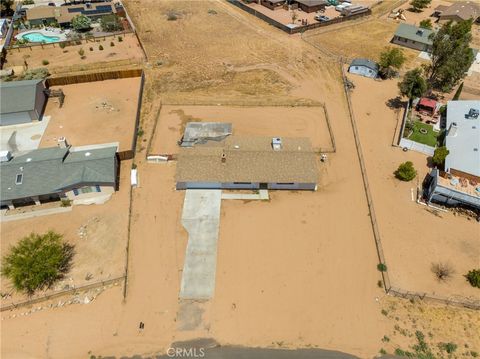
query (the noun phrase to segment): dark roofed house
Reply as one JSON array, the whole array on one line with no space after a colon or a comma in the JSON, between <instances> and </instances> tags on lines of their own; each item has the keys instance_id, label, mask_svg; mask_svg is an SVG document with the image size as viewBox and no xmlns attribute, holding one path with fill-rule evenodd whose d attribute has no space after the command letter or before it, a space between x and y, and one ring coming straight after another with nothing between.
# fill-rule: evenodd
<instances>
[{"instance_id":1,"label":"dark roofed house","mask_svg":"<svg viewBox=\"0 0 480 359\"><path fill-rule=\"evenodd\" d=\"M398 26L392 41L394 43L403 46L422 51L431 51L432 43L430 36L433 32L433 30L421 28L408 24L402 23Z\"/></svg>"},{"instance_id":2,"label":"dark roofed house","mask_svg":"<svg viewBox=\"0 0 480 359\"><path fill-rule=\"evenodd\" d=\"M363 76L372 78L376 78L378 76L379 68L378 64L375 62L367 59L363 59L359 58L353 60L350 65L348 71L351 73L357 74Z\"/></svg>"},{"instance_id":3,"label":"dark roofed house","mask_svg":"<svg viewBox=\"0 0 480 359\"><path fill-rule=\"evenodd\" d=\"M316 190L318 174L315 154L308 139L302 138L240 137L232 135L219 142L210 142L203 144L198 144L193 147L181 149L178 158L176 170L176 189L277 189L300 190Z\"/></svg>"},{"instance_id":4,"label":"dark roofed house","mask_svg":"<svg viewBox=\"0 0 480 359\"><path fill-rule=\"evenodd\" d=\"M13 157L2 154L2 159L0 163L1 189L1 206L12 208L23 205L66 199L72 200L74 204L86 204L103 202L108 199L117 187L118 163L116 155L117 146L101 147L95 146L91 148L85 147L74 148L67 146L38 149L18 156Z\"/></svg>"},{"instance_id":5,"label":"dark roofed house","mask_svg":"<svg viewBox=\"0 0 480 359\"><path fill-rule=\"evenodd\" d=\"M43 80L29 80L25 81L0 82L0 126L11 125L26 123L36 120L41 120L45 107L47 101L47 97L44 92L45 88Z\"/></svg>"},{"instance_id":6,"label":"dark roofed house","mask_svg":"<svg viewBox=\"0 0 480 359\"><path fill-rule=\"evenodd\" d=\"M298 8L307 13L316 12L322 10L324 10L328 3L326 0L294 0L293 2L298 4Z\"/></svg>"},{"instance_id":7,"label":"dark roofed house","mask_svg":"<svg viewBox=\"0 0 480 359\"><path fill-rule=\"evenodd\" d=\"M450 6L436 7L435 12L439 19L439 23L444 23L449 21L453 21L457 22L471 19L475 22L480 20L480 4L476 1L458 1Z\"/></svg>"}]
</instances>

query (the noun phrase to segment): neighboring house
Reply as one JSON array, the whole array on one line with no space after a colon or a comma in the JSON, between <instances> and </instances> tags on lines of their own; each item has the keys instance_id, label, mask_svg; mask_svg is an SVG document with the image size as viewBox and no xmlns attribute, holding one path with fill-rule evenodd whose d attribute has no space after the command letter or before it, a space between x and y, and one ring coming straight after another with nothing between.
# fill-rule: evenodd
<instances>
[{"instance_id":1,"label":"neighboring house","mask_svg":"<svg viewBox=\"0 0 480 359\"><path fill-rule=\"evenodd\" d=\"M379 68L378 64L375 62L367 59L363 59L359 58L358 59L354 59L351 63L349 67L348 72L359 75L372 78L376 78L378 76Z\"/></svg>"},{"instance_id":2,"label":"neighboring house","mask_svg":"<svg viewBox=\"0 0 480 359\"><path fill-rule=\"evenodd\" d=\"M417 50L430 52L432 47L432 40L429 38L432 33L434 33L433 30L426 29L417 27L409 24L402 23L398 26L392 41L394 43L403 46L411 48Z\"/></svg>"},{"instance_id":3,"label":"neighboring house","mask_svg":"<svg viewBox=\"0 0 480 359\"><path fill-rule=\"evenodd\" d=\"M449 6L442 5L438 6L435 10L435 15L439 18L438 22L442 24L446 22L451 21L457 22L472 19L475 21L480 21L480 4L476 1L459 1Z\"/></svg>"},{"instance_id":4,"label":"neighboring house","mask_svg":"<svg viewBox=\"0 0 480 359\"><path fill-rule=\"evenodd\" d=\"M47 101L47 97L44 91L45 85L43 80L28 80L24 81L0 82L0 126L11 125L26 123L37 120L41 120Z\"/></svg>"},{"instance_id":5,"label":"neighboring house","mask_svg":"<svg viewBox=\"0 0 480 359\"><path fill-rule=\"evenodd\" d=\"M197 144L205 143L209 141L219 141L223 140L228 136L232 134L232 123L206 122L189 122L186 126L183 136L180 142L180 146L185 147L191 147Z\"/></svg>"},{"instance_id":6,"label":"neighboring house","mask_svg":"<svg viewBox=\"0 0 480 359\"><path fill-rule=\"evenodd\" d=\"M316 190L318 175L315 153L312 148L309 139L303 138L242 137L232 135L219 142L210 141L205 144L198 144L189 148L180 148L176 169L176 189L275 189L298 190Z\"/></svg>"},{"instance_id":7,"label":"neighboring house","mask_svg":"<svg viewBox=\"0 0 480 359\"><path fill-rule=\"evenodd\" d=\"M47 25L53 22L58 22L59 26L69 27L73 18L78 15L84 15L94 20L96 20L102 17L116 12L116 6L111 2L101 2L99 3L90 3L61 6L44 6L46 5L32 7L26 10L26 18L31 25Z\"/></svg>"},{"instance_id":8,"label":"neighboring house","mask_svg":"<svg viewBox=\"0 0 480 359\"><path fill-rule=\"evenodd\" d=\"M0 165L1 191L1 207L13 208L18 206L55 201L62 199L70 199L75 204L86 204L103 202L110 197L117 187L118 169L118 161L116 155L117 147L113 146L101 148L82 149L69 146L42 148L14 157L2 153Z\"/></svg>"},{"instance_id":9,"label":"neighboring house","mask_svg":"<svg viewBox=\"0 0 480 359\"><path fill-rule=\"evenodd\" d=\"M326 0L293 0L293 4L294 3L298 4L298 8L307 13L316 12L322 10L324 10L328 3Z\"/></svg>"},{"instance_id":10,"label":"neighboring house","mask_svg":"<svg viewBox=\"0 0 480 359\"><path fill-rule=\"evenodd\" d=\"M470 101L449 101L447 105L447 133L445 137L445 145L449 151L445 161L445 172L434 169L430 175L430 180L427 186L427 197L429 202L432 201L450 205L465 205L480 209L480 100L472 100Z\"/></svg>"},{"instance_id":11,"label":"neighboring house","mask_svg":"<svg viewBox=\"0 0 480 359\"><path fill-rule=\"evenodd\" d=\"M272 10L281 9L286 2L286 0L261 0L261 5L262 5Z\"/></svg>"}]
</instances>

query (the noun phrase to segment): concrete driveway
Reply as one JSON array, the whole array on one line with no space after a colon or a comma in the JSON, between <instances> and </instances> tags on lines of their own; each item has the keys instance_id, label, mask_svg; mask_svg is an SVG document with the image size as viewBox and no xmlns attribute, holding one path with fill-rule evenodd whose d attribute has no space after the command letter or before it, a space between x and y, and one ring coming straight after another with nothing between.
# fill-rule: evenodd
<instances>
[{"instance_id":1,"label":"concrete driveway","mask_svg":"<svg viewBox=\"0 0 480 359\"><path fill-rule=\"evenodd\" d=\"M186 190L185 198L182 216L182 223L189 235L182 277L180 293L180 298L185 299L206 300L210 299L214 296L217 253L217 246L220 218L221 194L222 190Z\"/></svg>"}]
</instances>

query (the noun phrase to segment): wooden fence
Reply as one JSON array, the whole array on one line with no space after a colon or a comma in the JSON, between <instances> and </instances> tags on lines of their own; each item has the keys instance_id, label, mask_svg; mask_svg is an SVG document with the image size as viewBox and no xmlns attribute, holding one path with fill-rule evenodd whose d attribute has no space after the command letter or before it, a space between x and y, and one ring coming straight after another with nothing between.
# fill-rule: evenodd
<instances>
[{"instance_id":1,"label":"wooden fence","mask_svg":"<svg viewBox=\"0 0 480 359\"><path fill-rule=\"evenodd\" d=\"M1 307L0 310L1 312L11 310L36 304L46 301L54 299L67 295L75 295L88 290L94 289L113 284L121 282L124 278L123 276L111 279L90 284L75 288L59 291L48 294L35 298L20 302L14 303L9 304Z\"/></svg>"},{"instance_id":2,"label":"wooden fence","mask_svg":"<svg viewBox=\"0 0 480 359\"><path fill-rule=\"evenodd\" d=\"M306 31L321 27L323 27L348 21L371 15L372 11L369 9L362 13L349 16L340 16L325 22L319 22L292 28L275 20L264 14L250 7L239 0L226 0L230 3L255 16L259 18L273 26L289 34L302 33Z\"/></svg>"},{"instance_id":3,"label":"wooden fence","mask_svg":"<svg viewBox=\"0 0 480 359\"><path fill-rule=\"evenodd\" d=\"M64 76L54 77L47 78L46 83L46 87L83 83L125 78L141 77L143 72L142 68L136 68L134 69L130 69L111 71L102 72L90 73L75 75L68 75Z\"/></svg>"}]
</instances>

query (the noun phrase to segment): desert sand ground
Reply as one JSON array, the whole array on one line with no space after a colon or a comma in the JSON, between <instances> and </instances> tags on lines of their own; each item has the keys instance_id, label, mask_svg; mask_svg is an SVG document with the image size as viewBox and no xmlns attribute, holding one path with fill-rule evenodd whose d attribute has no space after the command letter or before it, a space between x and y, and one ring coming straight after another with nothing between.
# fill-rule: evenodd
<instances>
[{"instance_id":1,"label":"desert sand ground","mask_svg":"<svg viewBox=\"0 0 480 359\"><path fill-rule=\"evenodd\" d=\"M99 39L94 42L84 42L80 45L68 46L62 49L58 44L52 44L41 46L35 46L18 49L12 49L8 51L5 68L12 67L23 67L26 61L29 69L44 67L48 68L50 73L54 74L64 72L65 70L72 71L71 66L75 65L80 71L82 66L87 66L89 65L109 62L130 63L140 63L143 59L143 52L134 34L122 35L123 41L119 42L117 37L108 37ZM79 52L83 48L85 58L81 59ZM47 65L43 64L43 59L49 62ZM99 50L100 44L105 49ZM113 41L114 47L110 46Z\"/></svg>"},{"instance_id":2,"label":"desert sand ground","mask_svg":"<svg viewBox=\"0 0 480 359\"><path fill-rule=\"evenodd\" d=\"M74 206L71 212L1 223L1 246L3 252L23 238L32 232L44 233L51 229L63 235L65 240L75 246L72 269L63 280L59 282L52 288L38 294L39 296L61 290L67 286L71 288L122 276L125 269L125 251L127 236L129 189L129 180L131 161L121 163L119 191L113 194L109 201L102 205ZM2 300L2 305L25 300L26 297L13 291L10 283L2 277L1 288L1 293L12 293L12 296ZM87 274L90 274L90 279L86 279Z\"/></svg>"},{"instance_id":3,"label":"desert sand ground","mask_svg":"<svg viewBox=\"0 0 480 359\"><path fill-rule=\"evenodd\" d=\"M367 168L385 253L389 268L390 278L394 286L414 291L435 293L439 295L472 297L480 300L480 293L467 282L463 276L472 268L478 266L480 255L480 240L478 223L472 219L456 216L451 213L432 214L428 208L417 204L411 200L411 188L415 190L431 169L427 165L427 156L413 151L403 152L400 148L391 146L396 127L401 125L397 118L403 114L387 107L386 101L398 96L397 81L393 80L378 82L359 76L352 75L348 77L357 85L352 93L353 103L365 155ZM393 173L401 162L412 161L419 174L414 181L405 183L395 179ZM437 262L451 263L455 270L452 280L445 283L438 282L431 270L431 264Z\"/></svg>"},{"instance_id":4,"label":"desert sand ground","mask_svg":"<svg viewBox=\"0 0 480 359\"><path fill-rule=\"evenodd\" d=\"M211 106L174 106L164 105L157 126L156 136L151 149L151 153L164 153L168 154L177 153L179 148L177 143L182 137L184 128L187 122L195 121L208 122L227 122L232 124L234 135L248 136L308 137L311 141L314 150L327 149L332 149L332 142L329 134L323 107L239 107Z\"/></svg>"},{"instance_id":5,"label":"desert sand ground","mask_svg":"<svg viewBox=\"0 0 480 359\"><path fill-rule=\"evenodd\" d=\"M149 1L131 0L126 3L147 49L151 65L148 69L142 125L146 137L150 137L160 102L170 103L240 105L310 103L327 102L338 149L320 169L319 191L314 193L274 193L270 202L224 202L221 217L216 292L215 298L206 304L200 330L179 331L177 320L179 287L187 236L180 223L181 209L184 193L174 190L175 164L145 164L144 145L136 158L141 186L134 190L127 297L123 303L120 288L107 291L91 304L74 306L35 313L26 318L10 318L11 313L2 313L2 355L9 358L52 357L84 358L89 355L122 355L163 353L172 341L212 336L222 344L277 347L318 347L339 349L365 358L374 356L384 344L381 336L394 331L395 320L381 314L381 309L392 301L399 306L406 302L395 298L386 298L377 284L380 276L376 269L377 259L355 146L337 65L298 37L289 37L236 8L219 1ZM450 320L452 309L444 307L435 322L424 321L427 329L446 333L451 321L457 326L469 319L465 310L456 310L463 315ZM399 320L424 320L415 308L398 311ZM166 21L166 14L171 9L182 15L178 21ZM396 345L410 345L414 343L411 337L401 337ZM478 324L470 320L472 331L478 330ZM472 350L478 350L478 344L469 340ZM139 321L146 323L143 331L138 330Z\"/></svg>"},{"instance_id":6,"label":"desert sand ground","mask_svg":"<svg viewBox=\"0 0 480 359\"><path fill-rule=\"evenodd\" d=\"M140 88L140 78L135 78L119 79L52 87L54 89L62 89L65 95L64 105L60 108L57 98L51 98L47 103L45 115L50 117L50 122L41 140L40 147L47 147L56 146L59 137L64 136L71 145L78 146L114 142L119 142L119 151L131 150L134 133L136 114Z\"/></svg>"}]
</instances>

